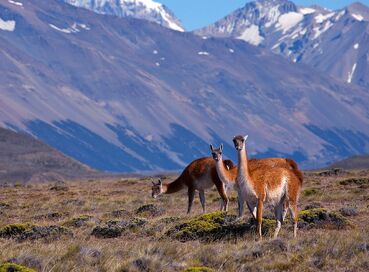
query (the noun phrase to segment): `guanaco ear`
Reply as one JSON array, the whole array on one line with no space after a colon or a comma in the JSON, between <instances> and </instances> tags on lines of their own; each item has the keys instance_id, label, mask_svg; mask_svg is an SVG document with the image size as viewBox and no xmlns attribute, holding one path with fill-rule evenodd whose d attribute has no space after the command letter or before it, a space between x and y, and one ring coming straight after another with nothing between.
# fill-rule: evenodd
<instances>
[{"instance_id":1,"label":"guanaco ear","mask_svg":"<svg viewBox=\"0 0 369 272\"><path fill-rule=\"evenodd\" d=\"M162 185L162 181L159 177L158 181L158 185Z\"/></svg>"},{"instance_id":2,"label":"guanaco ear","mask_svg":"<svg viewBox=\"0 0 369 272\"><path fill-rule=\"evenodd\" d=\"M223 144L221 144L220 146L220 150L222 153L223 149Z\"/></svg>"},{"instance_id":3,"label":"guanaco ear","mask_svg":"<svg viewBox=\"0 0 369 272\"><path fill-rule=\"evenodd\" d=\"M156 183L153 181L152 182L152 183L155 187Z\"/></svg>"},{"instance_id":4,"label":"guanaco ear","mask_svg":"<svg viewBox=\"0 0 369 272\"><path fill-rule=\"evenodd\" d=\"M210 149L212 152L214 148L212 144L210 144Z\"/></svg>"},{"instance_id":5,"label":"guanaco ear","mask_svg":"<svg viewBox=\"0 0 369 272\"><path fill-rule=\"evenodd\" d=\"M245 136L244 137L244 138L245 143L248 138L248 135L247 135Z\"/></svg>"}]
</instances>

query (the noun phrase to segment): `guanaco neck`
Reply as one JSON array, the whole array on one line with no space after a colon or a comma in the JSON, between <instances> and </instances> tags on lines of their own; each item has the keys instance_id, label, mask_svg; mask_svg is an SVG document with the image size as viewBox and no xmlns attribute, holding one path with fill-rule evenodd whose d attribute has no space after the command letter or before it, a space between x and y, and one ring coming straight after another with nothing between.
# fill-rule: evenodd
<instances>
[{"instance_id":1,"label":"guanaco neck","mask_svg":"<svg viewBox=\"0 0 369 272\"><path fill-rule=\"evenodd\" d=\"M223 159L216 161L216 167L217 173L221 181L224 183L234 182L235 178L234 176L233 178L231 171L226 169L225 165L224 164Z\"/></svg>"},{"instance_id":2,"label":"guanaco neck","mask_svg":"<svg viewBox=\"0 0 369 272\"><path fill-rule=\"evenodd\" d=\"M237 183L249 182L250 184L251 180L250 174L249 170L248 159L246 148L242 149L243 150L238 151L238 168Z\"/></svg>"},{"instance_id":3,"label":"guanaco neck","mask_svg":"<svg viewBox=\"0 0 369 272\"><path fill-rule=\"evenodd\" d=\"M182 176L181 176L172 182L167 184L163 184L162 189L162 193L165 194L170 194L175 193L179 191L184 187L184 183L182 179L183 179Z\"/></svg>"}]
</instances>

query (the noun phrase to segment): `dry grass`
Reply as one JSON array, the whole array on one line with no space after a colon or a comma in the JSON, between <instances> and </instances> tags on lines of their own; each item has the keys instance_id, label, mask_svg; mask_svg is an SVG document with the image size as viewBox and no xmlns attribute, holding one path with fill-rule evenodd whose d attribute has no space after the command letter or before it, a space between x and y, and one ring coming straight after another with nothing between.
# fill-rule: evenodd
<instances>
[{"instance_id":1,"label":"dry grass","mask_svg":"<svg viewBox=\"0 0 369 272\"><path fill-rule=\"evenodd\" d=\"M38 271L185 271L258 271L369 271L369 214L368 210L369 198L369 187L361 182L340 182L347 179L368 177L369 173L351 172L344 176L322 177L311 173L307 175L304 187L305 193L301 194L300 209L312 203L318 204L332 211L345 207L355 208L359 214L348 218L354 227L342 230L324 229L304 229L299 231L297 239L292 239L292 232L290 226L286 225L282 228L280 238L274 241L269 236L259 242L253 234L248 234L241 238L212 242L190 241L184 243L165 237L165 233L177 223L192 218L185 214L187 202L186 191L152 200L150 192L151 184L149 179L136 179L113 181L100 181L67 183L68 190L49 190L55 184L34 184L27 186L15 186L0 188L0 229L8 224L27 223L42 226L62 226L68 228L73 234L50 239L22 240L0 238L0 263L9 261L30 267ZM109 239L97 238L91 234L94 227L112 220L128 222L136 217L143 218L144 225L131 226L122 230L121 236ZM218 195L214 190L207 192L208 211L216 211L219 207ZM160 213L149 211L137 214L138 207L153 203ZM201 214L201 207L196 199L192 216ZM233 213L237 205L234 200L230 206ZM245 220L250 216L246 213Z\"/></svg>"}]
</instances>

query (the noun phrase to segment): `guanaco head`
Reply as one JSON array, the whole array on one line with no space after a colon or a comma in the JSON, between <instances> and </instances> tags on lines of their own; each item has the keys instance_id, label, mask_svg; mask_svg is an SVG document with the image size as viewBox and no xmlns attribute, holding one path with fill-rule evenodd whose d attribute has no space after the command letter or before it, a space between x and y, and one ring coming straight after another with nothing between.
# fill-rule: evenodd
<instances>
[{"instance_id":1,"label":"guanaco head","mask_svg":"<svg viewBox=\"0 0 369 272\"><path fill-rule=\"evenodd\" d=\"M248 135L246 136L242 136L238 135L233 138L233 142L236 150L239 151L244 150L245 148L245 144L248 137Z\"/></svg>"},{"instance_id":2,"label":"guanaco head","mask_svg":"<svg viewBox=\"0 0 369 272\"><path fill-rule=\"evenodd\" d=\"M156 184L153 180L152 185L153 183L152 188L152 197L155 198L156 198L163 193L163 185L161 179L158 179L158 181Z\"/></svg>"},{"instance_id":3,"label":"guanaco head","mask_svg":"<svg viewBox=\"0 0 369 272\"><path fill-rule=\"evenodd\" d=\"M213 145L210 144L210 149L212 153L212 156L215 161L217 161L217 162L222 160L223 144L221 144L219 148L214 148Z\"/></svg>"}]
</instances>

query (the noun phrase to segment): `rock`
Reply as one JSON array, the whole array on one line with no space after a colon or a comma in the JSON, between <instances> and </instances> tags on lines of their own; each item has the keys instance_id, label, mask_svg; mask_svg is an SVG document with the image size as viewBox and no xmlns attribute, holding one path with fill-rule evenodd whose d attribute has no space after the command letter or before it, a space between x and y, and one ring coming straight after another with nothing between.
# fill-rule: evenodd
<instances>
[{"instance_id":1,"label":"rock","mask_svg":"<svg viewBox=\"0 0 369 272\"><path fill-rule=\"evenodd\" d=\"M0 202L0 210L3 209L7 209L11 206L10 205L4 202Z\"/></svg>"},{"instance_id":2,"label":"rock","mask_svg":"<svg viewBox=\"0 0 369 272\"><path fill-rule=\"evenodd\" d=\"M157 205L151 204L147 204L149 205L144 205L140 207L136 210L136 214L145 217L153 217L161 215L164 213L164 209L163 208L159 208Z\"/></svg>"},{"instance_id":3,"label":"rock","mask_svg":"<svg viewBox=\"0 0 369 272\"><path fill-rule=\"evenodd\" d=\"M339 213L344 216L354 216L358 215L358 212L356 208L341 208L340 210L339 208Z\"/></svg>"}]
</instances>

